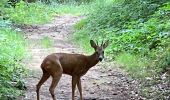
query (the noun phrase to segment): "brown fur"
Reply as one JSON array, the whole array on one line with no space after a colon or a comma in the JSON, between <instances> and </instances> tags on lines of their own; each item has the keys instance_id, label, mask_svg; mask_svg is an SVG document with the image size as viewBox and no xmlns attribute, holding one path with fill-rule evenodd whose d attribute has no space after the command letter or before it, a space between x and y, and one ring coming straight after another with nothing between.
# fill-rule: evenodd
<instances>
[{"instance_id":1,"label":"brown fur","mask_svg":"<svg viewBox=\"0 0 170 100\"><path fill-rule=\"evenodd\" d=\"M88 56L86 56L81 54L77 54L59 53L54 53L47 56L43 61L41 65L42 71L43 71L43 75L41 79L37 85L37 90L36 88L37 96L37 100L39 100L39 90L42 84L51 76L52 76L52 82L50 87L49 90L53 99L54 100L56 100L54 93L54 90L58 83L62 75L63 74L67 74L72 76L72 100L74 100L74 95L76 84L80 93L80 99L83 100L82 94L81 79L80 81L81 76L82 76L87 73L88 70L92 67L96 65L99 61L100 60L99 57L104 57L104 54L102 53L104 48L107 47L108 43L102 44L101 46L97 46L94 41L91 40L90 42L92 47L96 50L95 51L92 55Z\"/></svg>"},{"instance_id":2,"label":"brown fur","mask_svg":"<svg viewBox=\"0 0 170 100\"><path fill-rule=\"evenodd\" d=\"M89 56L87 56L79 54L75 54L59 53L53 53L55 54L48 55L44 60L41 66L41 68L48 72L53 66L52 67L53 63L55 65L56 62L60 62L60 63L62 67L61 69L63 70L63 74L67 74L73 76L78 75L76 76L81 76L85 74L86 74L87 71L92 67L98 63L99 61L96 56L98 55L94 53L93 55ZM60 69L60 66L56 66L54 67L59 67Z\"/></svg>"}]
</instances>

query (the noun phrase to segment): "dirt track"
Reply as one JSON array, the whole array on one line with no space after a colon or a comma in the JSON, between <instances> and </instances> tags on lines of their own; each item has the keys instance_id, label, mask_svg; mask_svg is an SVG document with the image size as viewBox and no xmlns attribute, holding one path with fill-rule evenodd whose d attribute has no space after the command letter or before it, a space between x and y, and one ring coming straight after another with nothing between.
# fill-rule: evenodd
<instances>
[{"instance_id":1,"label":"dirt track","mask_svg":"<svg viewBox=\"0 0 170 100\"><path fill-rule=\"evenodd\" d=\"M42 25L36 25L24 27L21 29L25 32L25 36L30 42L30 46L29 51L32 55L29 61L26 61L27 63L28 68L32 70L29 77L25 79L26 81L27 90L24 97L20 98L22 100L36 100L36 97L35 86L38 82L41 77L42 73L40 67L40 65L44 57L51 53L57 52L78 53L83 53L82 50L78 49L72 42L68 41L68 37L74 32L73 27L74 24L79 21L82 17L69 15L62 15L54 18L52 22L48 24ZM110 62L106 61L96 65L96 66L90 69L86 75L82 77L83 96L87 100L137 100L139 99L136 81L133 80L127 77L127 75L120 69L118 67L114 62ZM55 92L57 99L58 100L71 100L71 77L67 75L63 75L57 87ZM50 79L41 87L40 94L41 100L52 100L49 91L49 87L51 83L51 79ZM53 46L49 48L44 48L41 46L39 41L45 37L47 37L53 40L54 42ZM77 98L79 98L79 94L77 90L76 93Z\"/></svg>"}]
</instances>

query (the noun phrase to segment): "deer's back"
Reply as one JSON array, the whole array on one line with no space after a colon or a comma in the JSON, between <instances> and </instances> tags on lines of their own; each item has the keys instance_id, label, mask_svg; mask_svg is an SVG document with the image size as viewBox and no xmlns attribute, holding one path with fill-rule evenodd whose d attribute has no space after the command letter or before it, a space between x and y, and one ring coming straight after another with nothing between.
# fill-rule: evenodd
<instances>
[{"instance_id":1,"label":"deer's back","mask_svg":"<svg viewBox=\"0 0 170 100\"><path fill-rule=\"evenodd\" d=\"M87 64L87 57L84 55L79 54L75 54L59 53L54 53L50 55L45 58L43 63L46 63L48 61L52 62L59 61L59 64L60 62L62 69L63 67L63 72L64 74L75 75L84 75L87 71L88 69L86 68ZM59 66L54 66L57 67Z\"/></svg>"}]
</instances>

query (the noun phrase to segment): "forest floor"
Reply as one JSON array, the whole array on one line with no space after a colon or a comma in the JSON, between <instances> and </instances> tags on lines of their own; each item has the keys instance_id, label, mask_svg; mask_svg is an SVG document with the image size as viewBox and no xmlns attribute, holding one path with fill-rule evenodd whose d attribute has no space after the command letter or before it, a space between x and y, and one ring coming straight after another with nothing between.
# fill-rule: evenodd
<instances>
[{"instance_id":1,"label":"forest floor","mask_svg":"<svg viewBox=\"0 0 170 100\"><path fill-rule=\"evenodd\" d=\"M25 37L29 42L29 49L28 51L31 55L30 59L26 61L26 65L30 71L29 76L25 78L27 90L23 97L20 98L20 100L36 100L36 90L35 86L39 81L41 77L42 73L41 68L40 70L40 65L45 57L51 53L58 52L77 53L84 54L83 50L79 49L80 48L73 43L75 42L70 41L69 38L73 33L74 31L74 27L73 29L74 24L83 18L83 17L79 16L67 15L59 15L61 16L56 16L50 23L42 25L36 25L26 26L22 27L23 32L25 33ZM94 67L89 70L86 75L83 76L81 80L82 80L83 96L85 100L139 100L140 98L139 94L138 93L138 83L127 75L121 68L112 61L107 60L102 62L98 64ZM58 85L55 90L55 95L56 93L57 100L71 100L71 77L63 74L61 80L60 80ZM52 100L51 96L49 92L49 87L51 83L51 78L49 78L42 86L40 90L40 96L41 100ZM47 48L42 47L41 43L39 42L45 37L47 37L53 41L54 41L51 47ZM76 91L76 99L80 98L79 97L79 94L77 90Z\"/></svg>"}]
</instances>

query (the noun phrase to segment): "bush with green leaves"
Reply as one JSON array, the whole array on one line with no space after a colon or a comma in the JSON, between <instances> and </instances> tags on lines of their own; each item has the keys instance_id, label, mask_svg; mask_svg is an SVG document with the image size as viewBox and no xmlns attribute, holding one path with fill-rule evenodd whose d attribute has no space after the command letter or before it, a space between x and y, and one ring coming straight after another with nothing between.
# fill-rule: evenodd
<instances>
[{"instance_id":1,"label":"bush with green leaves","mask_svg":"<svg viewBox=\"0 0 170 100\"><path fill-rule=\"evenodd\" d=\"M149 2L139 0L131 2L127 0L127 1L123 2L119 1L111 3L110 4L101 6L86 19L82 25L81 24L82 22L78 23L76 27L78 27L79 33L80 34L86 34L90 37L101 38L106 38L111 40L112 41L111 48L110 52L116 54L120 52L124 52L125 51L131 53L139 53L144 55L148 55L149 52L152 52L152 49L158 49L160 50L164 48L164 43L167 38L169 38L169 33L168 33L170 28L169 17L169 8L168 8L170 4L166 3L162 4L164 2L157 2L153 0ZM148 7L148 5L152 6L153 7Z\"/></svg>"},{"instance_id":2,"label":"bush with green leaves","mask_svg":"<svg viewBox=\"0 0 170 100\"><path fill-rule=\"evenodd\" d=\"M52 19L52 17L56 14L54 9L42 3L31 3L27 5L25 2L21 1L20 3L17 3L15 8L11 7L12 8L6 8L5 11L5 17L18 24L41 24L47 22Z\"/></svg>"},{"instance_id":3,"label":"bush with green leaves","mask_svg":"<svg viewBox=\"0 0 170 100\"><path fill-rule=\"evenodd\" d=\"M21 64L22 59L24 58L25 50L25 43L23 38L18 32L13 29L10 28L0 27L0 53L1 51L0 60L0 94L0 98L1 100L14 99L21 93L16 85L17 83L21 83L23 79L22 80L24 72L25 74L25 69L23 68L23 64Z\"/></svg>"},{"instance_id":4,"label":"bush with green leaves","mask_svg":"<svg viewBox=\"0 0 170 100\"><path fill-rule=\"evenodd\" d=\"M170 62L169 57L170 42L169 41L170 35L169 30L170 32L170 1L166 0L116 0L109 3L102 3L105 5L101 5L85 19L79 22L75 27L77 31L74 35L76 42L80 42L83 47L87 47L86 45L87 41L82 40L88 40L91 38L101 41L104 39L108 39L112 41L106 51L111 57L124 66L123 68L127 70L134 77L138 79L142 82L147 83L141 86L149 88L149 92L145 93L150 95L143 95L147 98L150 98L159 93L164 91L160 90L156 90L151 87L147 87L146 85L147 84L150 86L155 85L156 78L160 76L160 72L164 73L169 70L170 70L169 66ZM165 94L161 94L158 96L163 96L163 99ZM147 78L152 79L147 81ZM162 97L160 98L156 96L157 98L162 99ZM166 91L166 95L168 94Z\"/></svg>"}]
</instances>

